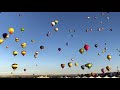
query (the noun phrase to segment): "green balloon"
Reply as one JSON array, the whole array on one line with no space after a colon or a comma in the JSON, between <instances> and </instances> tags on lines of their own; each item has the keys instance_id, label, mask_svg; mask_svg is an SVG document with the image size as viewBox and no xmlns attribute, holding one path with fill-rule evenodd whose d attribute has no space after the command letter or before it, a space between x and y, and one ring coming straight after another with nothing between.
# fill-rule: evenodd
<instances>
[{"instance_id":1,"label":"green balloon","mask_svg":"<svg viewBox=\"0 0 120 90\"><path fill-rule=\"evenodd\" d=\"M21 28L21 31L24 32L24 28Z\"/></svg>"}]
</instances>

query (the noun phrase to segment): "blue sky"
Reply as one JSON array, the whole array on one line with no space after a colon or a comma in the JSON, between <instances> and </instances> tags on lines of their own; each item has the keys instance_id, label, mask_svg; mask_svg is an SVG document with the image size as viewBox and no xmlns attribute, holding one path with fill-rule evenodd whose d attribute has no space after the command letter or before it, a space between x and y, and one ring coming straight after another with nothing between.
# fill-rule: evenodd
<instances>
[{"instance_id":1,"label":"blue sky","mask_svg":"<svg viewBox=\"0 0 120 90\"><path fill-rule=\"evenodd\" d=\"M120 13L118 12L109 12L111 13L102 12L106 15L101 16L101 12L4 12L0 13L0 38L4 38L2 36L3 33L8 33L8 28L13 27L15 30L14 34L11 35L5 42L0 45L0 74L10 74L12 71L15 74L66 74L97 72L101 72L101 68L105 68L107 65L111 66L112 70L110 71L116 71L118 65L118 67L120 67L119 52L115 50L118 48L120 51L120 44L119 39L120 29L119 25L120 17L119 19ZM90 49L82 55L79 53L79 49L83 47L85 43L90 45ZM87 63L92 63L93 67L89 70L87 68L83 71L80 66ZM16 69L15 73L11 67L12 63L16 63L20 66ZM72 58L76 59L72 62L74 67L70 68L67 65L68 62L71 62L71 58ZM58 19L59 23L52 27L51 22ZM27 50L27 54L23 57L21 54L22 49L23 50ZM22 47L21 49L21 43L25 43L23 42L27 43L27 47L23 49ZM107 56L109 53L112 57L111 61L107 61ZM16 50L19 54L18 55L14 57L12 53L12 52ZM35 59L34 56L35 51L39 52L38 58ZM63 64L62 63L66 64L65 68L61 70L60 64ZM91 28L94 30L91 32L85 32L86 28L90 29ZM102 51L106 46L107 48L107 52L103 54L102 55ZM98 28L103 26L104 30L99 32ZM45 48L46 49L42 50L39 49L42 44ZM54 32L54 28L59 28L59 32ZM49 37L45 37L47 32L51 33ZM76 30L76 32L74 33L70 33L69 30ZM24 28L25 30L24 32L20 32L20 28ZM15 42L16 37L20 39L20 41L19 42ZM79 64L78 67L75 67L74 64L76 62ZM98 44L98 48L93 47L96 43ZM63 49L59 52L57 49L59 48ZM33 43L31 42L32 39L36 41ZM106 19L107 15L110 19L108 20ZM28 69L26 70L28 71L24 72L24 68ZM108 30L112 27L113 31ZM64 45L68 42L69 46ZM94 18L96 15L97 19L95 20ZM96 55L100 52L100 56ZM104 23L100 24L101 20ZM23 16L19 16L20 13ZM90 19L86 18L90 16ZM73 37L71 37L71 34L73 34ZM6 46L10 46L7 49ZM107 43L107 45L104 44Z\"/></svg>"}]
</instances>

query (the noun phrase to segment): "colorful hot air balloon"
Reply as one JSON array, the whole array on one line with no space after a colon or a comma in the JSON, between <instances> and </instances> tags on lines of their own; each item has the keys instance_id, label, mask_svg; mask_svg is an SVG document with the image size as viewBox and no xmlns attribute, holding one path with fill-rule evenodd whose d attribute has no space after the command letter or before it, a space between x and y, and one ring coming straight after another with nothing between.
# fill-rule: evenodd
<instances>
[{"instance_id":1,"label":"colorful hot air balloon","mask_svg":"<svg viewBox=\"0 0 120 90\"><path fill-rule=\"evenodd\" d=\"M9 33L9 34L13 34L14 32L14 28L10 28L8 29Z\"/></svg>"},{"instance_id":2,"label":"colorful hot air balloon","mask_svg":"<svg viewBox=\"0 0 120 90\"><path fill-rule=\"evenodd\" d=\"M61 67L64 68L65 66L65 64L61 64Z\"/></svg>"},{"instance_id":3,"label":"colorful hot air balloon","mask_svg":"<svg viewBox=\"0 0 120 90\"><path fill-rule=\"evenodd\" d=\"M82 54L84 53L84 48L82 48L78 51Z\"/></svg>"},{"instance_id":4,"label":"colorful hot air balloon","mask_svg":"<svg viewBox=\"0 0 120 90\"><path fill-rule=\"evenodd\" d=\"M9 37L9 34L5 33L3 33L3 38L6 39Z\"/></svg>"},{"instance_id":5,"label":"colorful hot air balloon","mask_svg":"<svg viewBox=\"0 0 120 90\"><path fill-rule=\"evenodd\" d=\"M111 67L110 66L106 66L106 70L109 71L111 70Z\"/></svg>"},{"instance_id":6,"label":"colorful hot air balloon","mask_svg":"<svg viewBox=\"0 0 120 90\"><path fill-rule=\"evenodd\" d=\"M82 69L84 70L85 69L85 65L82 65L81 68Z\"/></svg>"},{"instance_id":7,"label":"colorful hot air balloon","mask_svg":"<svg viewBox=\"0 0 120 90\"><path fill-rule=\"evenodd\" d=\"M18 42L19 42L19 38L15 38L15 41Z\"/></svg>"},{"instance_id":8,"label":"colorful hot air balloon","mask_svg":"<svg viewBox=\"0 0 120 90\"><path fill-rule=\"evenodd\" d=\"M1 37L0 39L0 43L1 45L4 41Z\"/></svg>"},{"instance_id":9,"label":"colorful hot air balloon","mask_svg":"<svg viewBox=\"0 0 120 90\"><path fill-rule=\"evenodd\" d=\"M22 43L21 46L23 48L24 48L28 45L26 43Z\"/></svg>"},{"instance_id":10,"label":"colorful hot air balloon","mask_svg":"<svg viewBox=\"0 0 120 90\"><path fill-rule=\"evenodd\" d=\"M19 54L18 53L17 51L13 51L13 55L15 56Z\"/></svg>"},{"instance_id":11,"label":"colorful hot air balloon","mask_svg":"<svg viewBox=\"0 0 120 90\"><path fill-rule=\"evenodd\" d=\"M70 67L72 67L72 62L69 62L68 65Z\"/></svg>"},{"instance_id":12,"label":"colorful hot air balloon","mask_svg":"<svg viewBox=\"0 0 120 90\"><path fill-rule=\"evenodd\" d=\"M85 44L84 48L87 52L89 50L90 46L86 44Z\"/></svg>"},{"instance_id":13,"label":"colorful hot air balloon","mask_svg":"<svg viewBox=\"0 0 120 90\"><path fill-rule=\"evenodd\" d=\"M78 63L75 63L76 68L78 65Z\"/></svg>"},{"instance_id":14,"label":"colorful hot air balloon","mask_svg":"<svg viewBox=\"0 0 120 90\"><path fill-rule=\"evenodd\" d=\"M20 52L22 53L21 54L24 56L26 55L26 51L24 50Z\"/></svg>"},{"instance_id":15,"label":"colorful hot air balloon","mask_svg":"<svg viewBox=\"0 0 120 90\"><path fill-rule=\"evenodd\" d=\"M107 55L107 59L110 61L112 57L111 55Z\"/></svg>"},{"instance_id":16,"label":"colorful hot air balloon","mask_svg":"<svg viewBox=\"0 0 120 90\"><path fill-rule=\"evenodd\" d=\"M14 63L15 64L11 64L13 65L11 66L13 70L16 70L18 68L18 64Z\"/></svg>"},{"instance_id":17,"label":"colorful hot air balloon","mask_svg":"<svg viewBox=\"0 0 120 90\"><path fill-rule=\"evenodd\" d=\"M25 29L23 28L21 28L21 32L24 32Z\"/></svg>"}]
</instances>

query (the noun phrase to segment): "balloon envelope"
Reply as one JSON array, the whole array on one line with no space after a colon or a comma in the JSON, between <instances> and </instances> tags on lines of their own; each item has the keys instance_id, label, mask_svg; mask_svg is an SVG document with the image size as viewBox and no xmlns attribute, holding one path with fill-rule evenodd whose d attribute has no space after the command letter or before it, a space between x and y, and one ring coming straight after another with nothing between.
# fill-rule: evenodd
<instances>
[{"instance_id":1,"label":"balloon envelope","mask_svg":"<svg viewBox=\"0 0 120 90\"><path fill-rule=\"evenodd\" d=\"M9 34L13 34L14 32L14 28L10 28L8 29L9 33Z\"/></svg>"},{"instance_id":2,"label":"balloon envelope","mask_svg":"<svg viewBox=\"0 0 120 90\"><path fill-rule=\"evenodd\" d=\"M1 37L0 39L0 43L1 45L4 41Z\"/></svg>"},{"instance_id":3,"label":"balloon envelope","mask_svg":"<svg viewBox=\"0 0 120 90\"><path fill-rule=\"evenodd\" d=\"M112 57L111 55L107 55L107 59L110 61Z\"/></svg>"},{"instance_id":4,"label":"balloon envelope","mask_svg":"<svg viewBox=\"0 0 120 90\"><path fill-rule=\"evenodd\" d=\"M3 38L5 39L9 37L10 36L6 33L3 33Z\"/></svg>"},{"instance_id":5,"label":"balloon envelope","mask_svg":"<svg viewBox=\"0 0 120 90\"><path fill-rule=\"evenodd\" d=\"M26 55L26 51L24 50L20 52L22 53L21 54L24 56Z\"/></svg>"},{"instance_id":6,"label":"balloon envelope","mask_svg":"<svg viewBox=\"0 0 120 90\"><path fill-rule=\"evenodd\" d=\"M18 53L17 51L13 51L13 55L15 56L19 54Z\"/></svg>"},{"instance_id":7,"label":"balloon envelope","mask_svg":"<svg viewBox=\"0 0 120 90\"><path fill-rule=\"evenodd\" d=\"M65 64L61 64L61 67L64 68L65 66Z\"/></svg>"},{"instance_id":8,"label":"balloon envelope","mask_svg":"<svg viewBox=\"0 0 120 90\"><path fill-rule=\"evenodd\" d=\"M44 49L44 46L40 46L40 49Z\"/></svg>"},{"instance_id":9,"label":"balloon envelope","mask_svg":"<svg viewBox=\"0 0 120 90\"><path fill-rule=\"evenodd\" d=\"M70 61L68 64L69 67L72 67L72 63Z\"/></svg>"},{"instance_id":10,"label":"balloon envelope","mask_svg":"<svg viewBox=\"0 0 120 90\"><path fill-rule=\"evenodd\" d=\"M82 54L84 53L84 48L82 48L78 51Z\"/></svg>"},{"instance_id":11,"label":"balloon envelope","mask_svg":"<svg viewBox=\"0 0 120 90\"><path fill-rule=\"evenodd\" d=\"M11 64L13 65L11 66L13 70L14 70L18 68L18 64L14 63L15 64Z\"/></svg>"},{"instance_id":12,"label":"balloon envelope","mask_svg":"<svg viewBox=\"0 0 120 90\"><path fill-rule=\"evenodd\" d=\"M87 52L89 50L90 46L86 44L85 44L84 48Z\"/></svg>"}]
</instances>

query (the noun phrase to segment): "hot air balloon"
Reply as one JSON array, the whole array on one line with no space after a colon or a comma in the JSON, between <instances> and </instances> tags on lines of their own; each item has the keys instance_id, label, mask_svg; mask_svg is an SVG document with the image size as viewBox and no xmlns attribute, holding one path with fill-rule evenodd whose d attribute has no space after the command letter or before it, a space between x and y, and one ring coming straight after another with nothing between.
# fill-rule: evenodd
<instances>
[{"instance_id":1,"label":"hot air balloon","mask_svg":"<svg viewBox=\"0 0 120 90\"><path fill-rule=\"evenodd\" d=\"M100 56L100 53L97 54Z\"/></svg>"},{"instance_id":2,"label":"hot air balloon","mask_svg":"<svg viewBox=\"0 0 120 90\"><path fill-rule=\"evenodd\" d=\"M19 38L15 38L15 41L18 42L19 42Z\"/></svg>"},{"instance_id":3,"label":"hot air balloon","mask_svg":"<svg viewBox=\"0 0 120 90\"><path fill-rule=\"evenodd\" d=\"M101 13L101 15L106 15L103 13Z\"/></svg>"},{"instance_id":4,"label":"hot air balloon","mask_svg":"<svg viewBox=\"0 0 120 90\"><path fill-rule=\"evenodd\" d=\"M13 65L12 63L12 69L15 70L18 68L18 64L14 63Z\"/></svg>"},{"instance_id":5,"label":"hot air balloon","mask_svg":"<svg viewBox=\"0 0 120 90\"><path fill-rule=\"evenodd\" d=\"M68 65L70 67L72 67L72 62L69 62Z\"/></svg>"},{"instance_id":6,"label":"hot air balloon","mask_svg":"<svg viewBox=\"0 0 120 90\"><path fill-rule=\"evenodd\" d=\"M105 73L105 68L102 68L101 71L103 73Z\"/></svg>"},{"instance_id":7,"label":"hot air balloon","mask_svg":"<svg viewBox=\"0 0 120 90\"><path fill-rule=\"evenodd\" d=\"M92 28L90 28L90 31L92 31Z\"/></svg>"},{"instance_id":8,"label":"hot air balloon","mask_svg":"<svg viewBox=\"0 0 120 90\"><path fill-rule=\"evenodd\" d=\"M41 51L43 48L44 50L44 46L40 46Z\"/></svg>"},{"instance_id":9,"label":"hot air balloon","mask_svg":"<svg viewBox=\"0 0 120 90\"><path fill-rule=\"evenodd\" d=\"M9 34L13 34L14 32L14 28L10 28L8 29L9 33Z\"/></svg>"},{"instance_id":10,"label":"hot air balloon","mask_svg":"<svg viewBox=\"0 0 120 90\"><path fill-rule=\"evenodd\" d=\"M111 67L110 66L106 66L106 70L109 71L111 70Z\"/></svg>"},{"instance_id":11,"label":"hot air balloon","mask_svg":"<svg viewBox=\"0 0 120 90\"><path fill-rule=\"evenodd\" d=\"M98 31L101 31L101 28L98 28Z\"/></svg>"},{"instance_id":12,"label":"hot air balloon","mask_svg":"<svg viewBox=\"0 0 120 90\"><path fill-rule=\"evenodd\" d=\"M24 32L25 29L23 28L21 28L21 32Z\"/></svg>"},{"instance_id":13,"label":"hot air balloon","mask_svg":"<svg viewBox=\"0 0 120 90\"><path fill-rule=\"evenodd\" d=\"M86 29L86 32L88 32L88 29Z\"/></svg>"},{"instance_id":14,"label":"hot air balloon","mask_svg":"<svg viewBox=\"0 0 120 90\"><path fill-rule=\"evenodd\" d=\"M69 44L70 43L66 43L67 47Z\"/></svg>"},{"instance_id":15,"label":"hot air balloon","mask_svg":"<svg viewBox=\"0 0 120 90\"><path fill-rule=\"evenodd\" d=\"M1 45L4 41L1 37L0 39L0 43Z\"/></svg>"},{"instance_id":16,"label":"hot air balloon","mask_svg":"<svg viewBox=\"0 0 120 90\"><path fill-rule=\"evenodd\" d=\"M26 55L26 51L24 50L20 52L22 53L21 54L24 56Z\"/></svg>"},{"instance_id":17,"label":"hot air balloon","mask_svg":"<svg viewBox=\"0 0 120 90\"><path fill-rule=\"evenodd\" d=\"M37 58L37 55L34 55L34 58Z\"/></svg>"},{"instance_id":18,"label":"hot air balloon","mask_svg":"<svg viewBox=\"0 0 120 90\"><path fill-rule=\"evenodd\" d=\"M50 34L50 33L49 31L46 35L48 38Z\"/></svg>"},{"instance_id":19,"label":"hot air balloon","mask_svg":"<svg viewBox=\"0 0 120 90\"><path fill-rule=\"evenodd\" d=\"M90 46L86 44L85 44L84 48L87 52L89 50Z\"/></svg>"},{"instance_id":20,"label":"hot air balloon","mask_svg":"<svg viewBox=\"0 0 120 90\"><path fill-rule=\"evenodd\" d=\"M110 28L110 31L112 31L112 28Z\"/></svg>"},{"instance_id":21,"label":"hot air balloon","mask_svg":"<svg viewBox=\"0 0 120 90\"><path fill-rule=\"evenodd\" d=\"M23 70L26 71L26 69Z\"/></svg>"},{"instance_id":22,"label":"hot air balloon","mask_svg":"<svg viewBox=\"0 0 120 90\"><path fill-rule=\"evenodd\" d=\"M96 49L98 46L98 44L95 44Z\"/></svg>"},{"instance_id":23,"label":"hot air balloon","mask_svg":"<svg viewBox=\"0 0 120 90\"><path fill-rule=\"evenodd\" d=\"M85 69L85 65L82 65L81 68L82 69L84 70Z\"/></svg>"},{"instance_id":24,"label":"hot air balloon","mask_svg":"<svg viewBox=\"0 0 120 90\"><path fill-rule=\"evenodd\" d=\"M74 61L73 57L71 60L72 61Z\"/></svg>"},{"instance_id":25,"label":"hot air balloon","mask_svg":"<svg viewBox=\"0 0 120 90\"><path fill-rule=\"evenodd\" d=\"M85 65L89 70L92 66L92 63L89 63L85 64Z\"/></svg>"},{"instance_id":26,"label":"hot air balloon","mask_svg":"<svg viewBox=\"0 0 120 90\"><path fill-rule=\"evenodd\" d=\"M61 48L58 48L58 51L61 51Z\"/></svg>"},{"instance_id":27,"label":"hot air balloon","mask_svg":"<svg viewBox=\"0 0 120 90\"><path fill-rule=\"evenodd\" d=\"M90 19L90 17L86 17L89 19Z\"/></svg>"},{"instance_id":28,"label":"hot air balloon","mask_svg":"<svg viewBox=\"0 0 120 90\"><path fill-rule=\"evenodd\" d=\"M9 48L7 45L6 48Z\"/></svg>"},{"instance_id":29,"label":"hot air balloon","mask_svg":"<svg viewBox=\"0 0 120 90\"><path fill-rule=\"evenodd\" d=\"M61 64L61 67L64 68L65 66L65 64Z\"/></svg>"},{"instance_id":30,"label":"hot air balloon","mask_svg":"<svg viewBox=\"0 0 120 90\"><path fill-rule=\"evenodd\" d=\"M31 40L31 42L36 42L33 40Z\"/></svg>"},{"instance_id":31,"label":"hot air balloon","mask_svg":"<svg viewBox=\"0 0 120 90\"><path fill-rule=\"evenodd\" d=\"M5 33L3 33L3 38L6 39L9 37L9 34Z\"/></svg>"},{"instance_id":32,"label":"hot air balloon","mask_svg":"<svg viewBox=\"0 0 120 90\"><path fill-rule=\"evenodd\" d=\"M35 55L38 55L40 53L37 51L36 50Z\"/></svg>"},{"instance_id":33,"label":"hot air balloon","mask_svg":"<svg viewBox=\"0 0 120 90\"><path fill-rule=\"evenodd\" d=\"M95 19L97 19L96 15L94 18Z\"/></svg>"},{"instance_id":34,"label":"hot air balloon","mask_svg":"<svg viewBox=\"0 0 120 90\"><path fill-rule=\"evenodd\" d=\"M53 29L57 32L58 32L58 28Z\"/></svg>"},{"instance_id":35,"label":"hot air balloon","mask_svg":"<svg viewBox=\"0 0 120 90\"><path fill-rule=\"evenodd\" d=\"M55 26L55 22L52 22L51 25L54 26Z\"/></svg>"},{"instance_id":36,"label":"hot air balloon","mask_svg":"<svg viewBox=\"0 0 120 90\"><path fill-rule=\"evenodd\" d=\"M78 63L75 63L76 68L78 65Z\"/></svg>"},{"instance_id":37,"label":"hot air balloon","mask_svg":"<svg viewBox=\"0 0 120 90\"><path fill-rule=\"evenodd\" d=\"M26 43L22 43L21 46L23 48L24 48L28 45Z\"/></svg>"},{"instance_id":38,"label":"hot air balloon","mask_svg":"<svg viewBox=\"0 0 120 90\"><path fill-rule=\"evenodd\" d=\"M56 23L54 24L58 24L58 20L53 21Z\"/></svg>"},{"instance_id":39,"label":"hot air balloon","mask_svg":"<svg viewBox=\"0 0 120 90\"><path fill-rule=\"evenodd\" d=\"M110 62L110 59L113 57L111 55L107 55L107 58Z\"/></svg>"},{"instance_id":40,"label":"hot air balloon","mask_svg":"<svg viewBox=\"0 0 120 90\"><path fill-rule=\"evenodd\" d=\"M111 18L107 17L105 17L109 20Z\"/></svg>"},{"instance_id":41,"label":"hot air balloon","mask_svg":"<svg viewBox=\"0 0 120 90\"><path fill-rule=\"evenodd\" d=\"M107 50L107 47L105 47L104 50Z\"/></svg>"},{"instance_id":42,"label":"hot air balloon","mask_svg":"<svg viewBox=\"0 0 120 90\"><path fill-rule=\"evenodd\" d=\"M17 51L13 51L13 55L15 56L19 54L18 53Z\"/></svg>"},{"instance_id":43,"label":"hot air balloon","mask_svg":"<svg viewBox=\"0 0 120 90\"><path fill-rule=\"evenodd\" d=\"M82 48L78 51L82 54L84 53L84 48Z\"/></svg>"}]
</instances>

